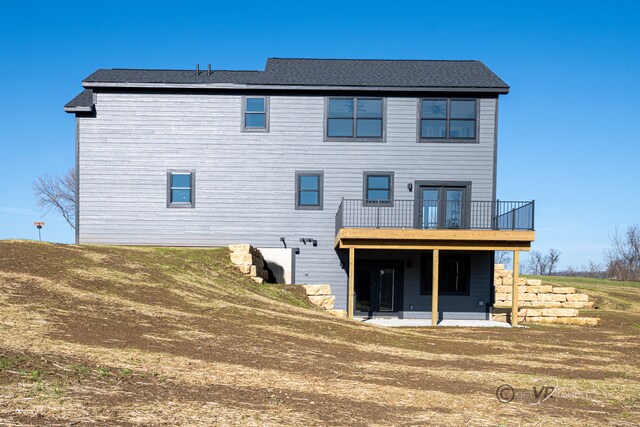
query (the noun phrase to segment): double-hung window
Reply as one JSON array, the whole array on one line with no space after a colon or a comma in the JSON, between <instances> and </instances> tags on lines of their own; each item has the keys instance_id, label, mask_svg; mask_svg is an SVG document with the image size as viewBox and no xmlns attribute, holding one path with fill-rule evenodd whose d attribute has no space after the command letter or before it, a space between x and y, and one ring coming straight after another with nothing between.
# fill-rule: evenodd
<instances>
[{"instance_id":1,"label":"double-hung window","mask_svg":"<svg viewBox=\"0 0 640 427\"><path fill-rule=\"evenodd\" d=\"M169 171L167 174L167 207L195 207L195 171Z\"/></svg>"},{"instance_id":2,"label":"double-hung window","mask_svg":"<svg viewBox=\"0 0 640 427\"><path fill-rule=\"evenodd\" d=\"M365 205L391 204L393 201L393 172L364 172L364 193Z\"/></svg>"},{"instance_id":3,"label":"double-hung window","mask_svg":"<svg viewBox=\"0 0 640 427\"><path fill-rule=\"evenodd\" d=\"M477 108L477 103L476 99L433 99L430 98L421 100L420 109L420 139L424 141L476 141Z\"/></svg>"},{"instance_id":4,"label":"double-hung window","mask_svg":"<svg viewBox=\"0 0 640 427\"><path fill-rule=\"evenodd\" d=\"M383 140L383 98L328 98L327 114L326 133L328 139L346 139Z\"/></svg>"},{"instance_id":5,"label":"double-hung window","mask_svg":"<svg viewBox=\"0 0 640 427\"><path fill-rule=\"evenodd\" d=\"M301 210L323 210L323 171L298 171L296 174L296 199L295 208Z\"/></svg>"},{"instance_id":6,"label":"double-hung window","mask_svg":"<svg viewBox=\"0 0 640 427\"><path fill-rule=\"evenodd\" d=\"M243 98L243 131L260 131L264 132L268 131L269 124L268 122L269 116L268 112L269 102L268 97L263 97L247 96Z\"/></svg>"}]
</instances>

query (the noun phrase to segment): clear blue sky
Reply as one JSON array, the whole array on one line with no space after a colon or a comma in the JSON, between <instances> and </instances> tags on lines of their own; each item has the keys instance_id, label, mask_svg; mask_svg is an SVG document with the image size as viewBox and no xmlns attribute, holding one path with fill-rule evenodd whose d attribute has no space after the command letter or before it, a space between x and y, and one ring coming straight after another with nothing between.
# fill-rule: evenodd
<instances>
[{"instance_id":1,"label":"clear blue sky","mask_svg":"<svg viewBox=\"0 0 640 427\"><path fill-rule=\"evenodd\" d=\"M219 69L263 69L266 57L313 57L415 59L481 59L511 86L511 93L500 100L498 194L502 200L536 200L537 250L556 248L562 252L561 265L580 265L591 259L600 261L612 229L640 222L640 132L635 126L640 120L640 9L632 2L557 1L553 2L449 2L424 0L417 2L236 2L98 2L4 2L0 16L0 136L2 169L0 175L0 238L38 238L32 222L43 218L35 204L30 185L39 174L63 172L74 164L74 118L64 113L62 106L81 90L81 80L98 68L193 68L195 63L210 64ZM46 240L71 242L74 234L61 218L49 213L43 235Z\"/></svg>"}]
</instances>

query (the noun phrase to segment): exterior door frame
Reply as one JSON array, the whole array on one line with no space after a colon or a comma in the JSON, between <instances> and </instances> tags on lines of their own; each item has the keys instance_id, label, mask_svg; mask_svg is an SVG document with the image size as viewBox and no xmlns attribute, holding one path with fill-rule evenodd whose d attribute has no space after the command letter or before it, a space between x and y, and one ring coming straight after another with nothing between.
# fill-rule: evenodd
<instances>
[{"instance_id":1,"label":"exterior door frame","mask_svg":"<svg viewBox=\"0 0 640 427\"><path fill-rule=\"evenodd\" d=\"M379 310L373 311L374 306L373 301L370 301L370 309L369 314L387 314L401 312L403 298L404 276L404 260L390 259L363 259L361 260L356 260L356 269L361 268L371 268L380 269L389 268L394 270L394 275L393 310L389 311L380 311L379 308L379 300L375 305ZM355 311L356 304L354 304L354 310L356 314L366 313L362 311Z\"/></svg>"},{"instance_id":2,"label":"exterior door frame","mask_svg":"<svg viewBox=\"0 0 640 427\"><path fill-rule=\"evenodd\" d=\"M456 187L463 188L463 197L462 201L463 205L463 222L460 228L464 229L468 226L470 210L468 207L471 199L472 181L442 181L416 180L414 184L415 191L414 192L414 227L418 229L423 229L422 210L423 207L421 202L422 196L422 189L426 187L436 187L440 188L447 187ZM437 228L441 228L444 222L441 218L445 218L446 214L441 207L439 198L438 203L438 224Z\"/></svg>"}]
</instances>

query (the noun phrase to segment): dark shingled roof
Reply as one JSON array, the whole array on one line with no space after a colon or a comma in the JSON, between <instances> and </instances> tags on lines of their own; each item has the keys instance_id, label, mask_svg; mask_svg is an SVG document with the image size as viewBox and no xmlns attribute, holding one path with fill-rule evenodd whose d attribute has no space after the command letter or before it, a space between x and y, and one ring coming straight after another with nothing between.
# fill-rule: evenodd
<instances>
[{"instance_id":1,"label":"dark shingled roof","mask_svg":"<svg viewBox=\"0 0 640 427\"><path fill-rule=\"evenodd\" d=\"M123 84L228 84L292 86L338 86L408 88L508 89L508 85L479 61L403 60L299 59L269 58L264 71L237 71L215 70L209 75L204 69L197 76L194 70L153 70L131 69L99 69L83 81L86 88L102 83Z\"/></svg>"},{"instance_id":2,"label":"dark shingled roof","mask_svg":"<svg viewBox=\"0 0 640 427\"><path fill-rule=\"evenodd\" d=\"M269 77L270 84L324 85L337 86L356 86L428 88L499 88L508 89L507 85L480 61L405 60L390 60L292 59L270 58L267 63L265 72Z\"/></svg>"},{"instance_id":3,"label":"dark shingled roof","mask_svg":"<svg viewBox=\"0 0 640 427\"><path fill-rule=\"evenodd\" d=\"M99 69L82 81L85 87L89 87L96 83L108 83L123 84L130 83L153 84L223 84L227 83L234 84L265 84L264 76L265 72L259 71L214 71L208 76L206 70L202 71L196 76L195 70L163 70L141 69Z\"/></svg>"},{"instance_id":4,"label":"dark shingled roof","mask_svg":"<svg viewBox=\"0 0 640 427\"><path fill-rule=\"evenodd\" d=\"M409 91L435 91L478 92L504 94L509 92L509 86L481 62L473 60L382 60L269 58L264 71L243 71L213 70L210 75L205 69L197 73L193 70L99 69L85 79L82 84L86 88L110 87L191 88L274 89L303 89L308 88L323 89ZM92 111L92 92L84 91L65 106L65 111Z\"/></svg>"},{"instance_id":5,"label":"dark shingled roof","mask_svg":"<svg viewBox=\"0 0 640 427\"><path fill-rule=\"evenodd\" d=\"M66 112L89 112L93 111L94 104L93 101L93 90L89 89L85 89L84 91L79 94L70 101L63 107Z\"/></svg>"}]
</instances>

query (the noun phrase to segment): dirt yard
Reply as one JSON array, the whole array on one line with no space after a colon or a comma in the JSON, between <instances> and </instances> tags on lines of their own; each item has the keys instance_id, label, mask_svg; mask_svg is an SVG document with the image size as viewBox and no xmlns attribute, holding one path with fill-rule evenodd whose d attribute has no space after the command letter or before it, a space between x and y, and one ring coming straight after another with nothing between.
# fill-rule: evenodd
<instances>
[{"instance_id":1,"label":"dirt yard","mask_svg":"<svg viewBox=\"0 0 640 427\"><path fill-rule=\"evenodd\" d=\"M511 329L383 329L331 317L312 308L300 295L274 285L258 285L231 268L226 250L99 247L0 241L0 425L301 425L462 425L466 426L563 425L595 425L635 426L640 423L640 287L595 289L600 308L584 314L604 318L601 327L545 326ZM513 401L501 404L495 393L501 385L502 396ZM623 294L627 305L614 303Z\"/></svg>"}]
</instances>

